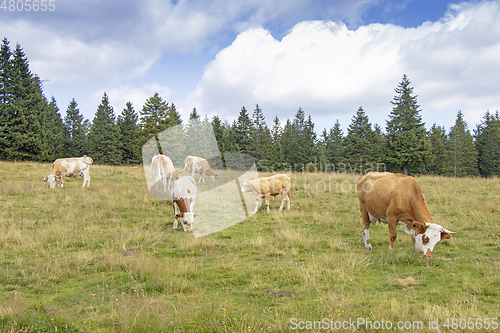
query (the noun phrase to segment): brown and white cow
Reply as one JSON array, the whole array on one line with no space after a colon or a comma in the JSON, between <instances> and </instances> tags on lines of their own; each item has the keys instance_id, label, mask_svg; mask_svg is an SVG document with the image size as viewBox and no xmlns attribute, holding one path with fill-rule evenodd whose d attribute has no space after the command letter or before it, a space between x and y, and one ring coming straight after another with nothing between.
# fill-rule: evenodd
<instances>
[{"instance_id":1,"label":"brown and white cow","mask_svg":"<svg viewBox=\"0 0 500 333\"><path fill-rule=\"evenodd\" d=\"M174 184L170 192L172 197L172 201L175 217L173 227L176 230L178 225L177 219L179 218L184 231L191 231L194 220L194 217L199 215L193 212L193 210L197 192L196 182L192 176L183 176L174 181Z\"/></svg>"},{"instance_id":2,"label":"brown and white cow","mask_svg":"<svg viewBox=\"0 0 500 333\"><path fill-rule=\"evenodd\" d=\"M179 178L178 174L171 160L168 156L161 154L157 155L153 156L151 163L151 172L154 178L155 182L155 188L158 189L158 181L162 180L163 188L165 193L167 190L167 182L169 190L172 182Z\"/></svg>"},{"instance_id":3,"label":"brown and white cow","mask_svg":"<svg viewBox=\"0 0 500 333\"><path fill-rule=\"evenodd\" d=\"M264 197L267 210L267 212L270 212L269 205L269 200L270 196L276 197L280 192L282 195L282 202L279 211L282 211L285 202L287 202L287 210L290 210L291 182L289 175L278 174L273 176L251 180L246 180L243 185L241 191L243 193L251 193L256 199L256 205L253 214L256 213Z\"/></svg>"},{"instance_id":4,"label":"brown and white cow","mask_svg":"<svg viewBox=\"0 0 500 333\"><path fill-rule=\"evenodd\" d=\"M369 238L369 230L372 223L383 222L388 224L390 239L389 249L393 249L394 242L397 238L396 225L402 226L405 232L411 236L416 249L420 251L425 257L431 257L435 245L443 240L451 238L453 233L434 222L428 209L421 188L413 177L386 172L382 173L376 172L370 172L358 180L357 188L360 210L363 219L364 233L362 241L366 249L372 249Z\"/></svg>"},{"instance_id":5,"label":"brown and white cow","mask_svg":"<svg viewBox=\"0 0 500 333\"><path fill-rule=\"evenodd\" d=\"M90 173L89 175L90 165L94 162L91 158L84 155L83 157L75 158L65 158L57 159L53 162L49 176L44 177L44 181L47 181L50 189L53 189L57 183L57 187L63 187L65 179L65 177L70 177L75 178L81 176L83 179L82 189L86 184L88 188L90 184Z\"/></svg>"},{"instance_id":6,"label":"brown and white cow","mask_svg":"<svg viewBox=\"0 0 500 333\"><path fill-rule=\"evenodd\" d=\"M207 160L203 158L195 156L187 156L185 159L185 167L180 171L182 172L187 169L187 173L194 177L194 172L200 172L200 177L198 181L199 184L202 179L205 184L204 176L206 175L210 177L212 183L215 182L215 176L219 175L217 172L213 171L209 164Z\"/></svg>"}]
</instances>

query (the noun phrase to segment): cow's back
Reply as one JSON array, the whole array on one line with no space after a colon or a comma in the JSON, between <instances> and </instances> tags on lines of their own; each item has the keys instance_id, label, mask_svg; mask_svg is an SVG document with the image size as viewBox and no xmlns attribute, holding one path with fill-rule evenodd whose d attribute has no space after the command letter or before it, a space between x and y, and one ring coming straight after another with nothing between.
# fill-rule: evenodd
<instances>
[{"instance_id":1,"label":"cow's back","mask_svg":"<svg viewBox=\"0 0 500 333\"><path fill-rule=\"evenodd\" d=\"M279 174L274 176L266 177L261 179L261 189L265 190L265 192L269 192L269 194L275 196L282 192L289 193L291 189L291 181L289 176L283 174Z\"/></svg>"},{"instance_id":2,"label":"cow's back","mask_svg":"<svg viewBox=\"0 0 500 333\"><path fill-rule=\"evenodd\" d=\"M413 177L386 172L382 173L376 172L370 172L359 179L357 186L358 196L361 203L363 203L369 214L377 218L386 218L389 209L395 215L411 219L421 219L420 215L424 215L428 222L431 220L421 188Z\"/></svg>"}]
</instances>

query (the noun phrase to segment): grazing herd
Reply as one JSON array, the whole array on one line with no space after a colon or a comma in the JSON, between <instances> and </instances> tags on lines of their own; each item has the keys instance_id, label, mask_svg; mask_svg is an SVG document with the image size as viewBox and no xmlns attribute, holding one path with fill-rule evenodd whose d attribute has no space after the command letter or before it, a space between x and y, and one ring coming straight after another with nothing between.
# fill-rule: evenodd
<instances>
[{"instance_id":1,"label":"grazing herd","mask_svg":"<svg viewBox=\"0 0 500 333\"><path fill-rule=\"evenodd\" d=\"M358 179L357 188L360 210L364 228L362 242L367 250L372 250L369 235L370 226L378 221L388 224L390 238L389 249L393 249L397 235L396 226L401 226L404 231L411 236L415 249L429 259L432 255L434 246L441 241L451 238L454 233L435 223L427 207L421 188L413 177L386 172L370 172ZM179 220L185 232L192 231L194 219L198 214L194 213L194 206L198 190L194 175L195 171L201 174L197 183L205 182L204 176L208 176L213 183L218 173L213 170L206 159L195 156L186 156L185 165L181 172L187 171L188 176L180 176L169 157L161 154L153 156L151 163L151 172L155 181L157 191L161 180L163 191L170 193L174 210L174 220L173 229L177 228ZM252 214L255 214L265 198L266 211L270 213L269 200L271 196L275 197L281 193L282 197L281 205L278 211L281 212L286 201L288 210L290 210L290 199L292 186L290 176L282 174L278 174L273 176L245 181L241 189L241 193L252 194L256 200L256 204ZM83 178L82 187L90 185L90 167L94 160L85 155L79 158L66 158L56 159L52 165L50 174L43 179L48 182L49 188L63 187L65 177L75 178L79 176Z\"/></svg>"}]
</instances>

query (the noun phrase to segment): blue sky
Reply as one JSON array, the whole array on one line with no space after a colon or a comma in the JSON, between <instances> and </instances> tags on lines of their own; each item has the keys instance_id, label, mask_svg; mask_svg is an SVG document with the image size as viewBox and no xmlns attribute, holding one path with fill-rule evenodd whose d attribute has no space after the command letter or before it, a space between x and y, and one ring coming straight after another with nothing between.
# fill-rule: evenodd
<instances>
[{"instance_id":1,"label":"blue sky","mask_svg":"<svg viewBox=\"0 0 500 333\"><path fill-rule=\"evenodd\" d=\"M422 117L428 128L435 122L449 130L461 109L472 131L487 110L500 110L500 60L500 1L475 1L457 2L437 0L345 0L323 1L293 0L258 0L102 1L53 0L55 11L21 12L0 9L0 30L13 46L19 42L28 57L31 70L45 80L44 91L48 98L54 95L63 116L71 99L75 98L84 116L92 120L103 93L107 93L117 116L130 100L138 112L147 98L158 92L167 101L176 105L184 121L195 106L201 115L218 116L232 123L244 105L251 114L257 103L261 106L269 124L276 115L283 121L294 116L299 107L312 116L317 132L331 128L338 118L345 132L357 109L362 106L372 122L384 128L396 87L405 73L410 78L422 110Z\"/></svg>"}]
</instances>

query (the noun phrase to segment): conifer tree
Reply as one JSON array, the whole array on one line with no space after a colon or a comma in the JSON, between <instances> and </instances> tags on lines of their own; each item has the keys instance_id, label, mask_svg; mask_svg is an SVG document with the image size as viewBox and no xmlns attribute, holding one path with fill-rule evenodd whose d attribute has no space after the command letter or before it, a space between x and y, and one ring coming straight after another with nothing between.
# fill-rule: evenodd
<instances>
[{"instance_id":1,"label":"conifer tree","mask_svg":"<svg viewBox=\"0 0 500 333\"><path fill-rule=\"evenodd\" d=\"M372 163L376 164L376 171L386 171L386 148L387 146L386 141L386 137L381 128L378 124L375 124L373 131L373 142L371 155L372 157Z\"/></svg>"},{"instance_id":2,"label":"conifer tree","mask_svg":"<svg viewBox=\"0 0 500 333\"><path fill-rule=\"evenodd\" d=\"M203 157L205 154L202 144L204 139L204 135L201 121L200 116L195 108L193 108L189 116L188 122L185 126L186 146L186 150L185 155L190 155Z\"/></svg>"},{"instance_id":3,"label":"conifer tree","mask_svg":"<svg viewBox=\"0 0 500 333\"><path fill-rule=\"evenodd\" d=\"M304 153L305 163L317 163L317 138L316 133L314 129L314 123L310 114L307 118L302 135L302 145Z\"/></svg>"},{"instance_id":4,"label":"conifer tree","mask_svg":"<svg viewBox=\"0 0 500 333\"><path fill-rule=\"evenodd\" d=\"M6 160L12 145L12 137L11 128L7 125L10 123L13 116L12 105L12 83L11 79L12 65L12 59L11 61L12 53L9 44L10 42L5 38L4 38L0 47L0 160Z\"/></svg>"},{"instance_id":5,"label":"conifer tree","mask_svg":"<svg viewBox=\"0 0 500 333\"><path fill-rule=\"evenodd\" d=\"M86 137L87 131L83 116L80 112L78 105L74 98L70 102L66 111L66 115L64 118L64 124L66 129L67 137L65 141L67 146L65 150L68 152L68 156L75 157L80 157L87 153L87 139Z\"/></svg>"},{"instance_id":6,"label":"conifer tree","mask_svg":"<svg viewBox=\"0 0 500 333\"><path fill-rule=\"evenodd\" d=\"M250 119L249 115L245 107L243 106L236 121L234 131L235 129L235 152L244 153L252 155L250 144L251 143L252 123Z\"/></svg>"},{"instance_id":7,"label":"conifer tree","mask_svg":"<svg viewBox=\"0 0 500 333\"><path fill-rule=\"evenodd\" d=\"M129 100L126 105L121 114L117 116L118 136L118 141L120 146L121 152L121 162L128 164L126 165L138 163L140 160L136 150L138 150L136 146L138 135L138 115L133 106Z\"/></svg>"},{"instance_id":8,"label":"conifer tree","mask_svg":"<svg viewBox=\"0 0 500 333\"><path fill-rule=\"evenodd\" d=\"M360 106L357 111L351 122L348 129L348 133L345 138L344 145L344 155L351 168L361 168L356 170L356 171L360 172L364 163L373 163L374 157L372 154L374 147L374 134L368 119L362 107Z\"/></svg>"},{"instance_id":9,"label":"conifer tree","mask_svg":"<svg viewBox=\"0 0 500 333\"><path fill-rule=\"evenodd\" d=\"M271 160L271 166L273 170L279 170L283 168L284 159L282 145L280 138L282 134L281 124L277 115L273 120L273 126L270 133L271 137L271 140L273 148L273 152Z\"/></svg>"},{"instance_id":10,"label":"conifer tree","mask_svg":"<svg viewBox=\"0 0 500 333\"><path fill-rule=\"evenodd\" d=\"M463 118L463 114L459 110L455 124L450 130L447 145L447 149L451 158L446 168L447 174L451 174L455 177L474 176L478 175L477 160L478 162L477 152L474 146L473 138L468 129L466 121Z\"/></svg>"},{"instance_id":11,"label":"conifer tree","mask_svg":"<svg viewBox=\"0 0 500 333\"><path fill-rule=\"evenodd\" d=\"M118 129L115 122L115 116L113 108L109 103L108 95L104 92L101 102L96 111L88 136L88 147L89 155L96 163L116 165L121 163L121 152L118 140Z\"/></svg>"},{"instance_id":12,"label":"conifer tree","mask_svg":"<svg viewBox=\"0 0 500 333\"><path fill-rule=\"evenodd\" d=\"M498 111L494 114L487 111L480 124L478 124L474 134L475 140L475 144L478 154L478 166L480 175L484 177L491 177L496 175L500 175L500 117Z\"/></svg>"},{"instance_id":13,"label":"conifer tree","mask_svg":"<svg viewBox=\"0 0 500 333\"><path fill-rule=\"evenodd\" d=\"M433 160L433 156L425 126L421 119L419 107L417 103L417 95L413 96L413 87L410 86L411 83L405 74L401 82L395 90L397 94L391 102L394 106L389 116L386 127L387 137L387 159L390 165L397 171L401 171L405 174L408 174L409 169L416 170Z\"/></svg>"},{"instance_id":14,"label":"conifer tree","mask_svg":"<svg viewBox=\"0 0 500 333\"><path fill-rule=\"evenodd\" d=\"M69 156L67 153L67 142L68 134L65 127L58 107L55 99L52 95L51 101L47 104L46 108L45 123L45 128L50 130L50 137L48 141L48 154L47 161L51 162L60 157Z\"/></svg>"},{"instance_id":15,"label":"conifer tree","mask_svg":"<svg viewBox=\"0 0 500 333\"><path fill-rule=\"evenodd\" d=\"M297 134L295 129L290 119L287 119L284 126L280 139L280 145L282 149L284 159L283 164L291 171L297 171L294 168L296 165L295 155L293 153L294 149L297 149L296 145L294 145L292 141L297 138Z\"/></svg>"},{"instance_id":16,"label":"conifer tree","mask_svg":"<svg viewBox=\"0 0 500 333\"><path fill-rule=\"evenodd\" d=\"M6 144L2 149L7 160L26 160L45 161L48 155L46 138L43 123L44 108L46 107L46 101L42 93L41 83L38 77L30 72L29 67L28 60L19 44L17 44L12 56L12 61L5 66L10 67L7 71L9 77L6 85L4 82L4 95L2 99L7 102L3 115L3 122L0 134ZM4 62L4 53L8 50L3 48L1 56ZM2 63L1 67L5 67Z\"/></svg>"},{"instance_id":17,"label":"conifer tree","mask_svg":"<svg viewBox=\"0 0 500 333\"><path fill-rule=\"evenodd\" d=\"M253 113L252 120L253 125L251 131L251 147L250 149L253 157L257 160L258 166L261 171L265 169L269 170L271 166L271 160L273 152L272 142L271 137L270 131L265 122L265 118L262 110L257 103Z\"/></svg>"},{"instance_id":18,"label":"conifer tree","mask_svg":"<svg viewBox=\"0 0 500 333\"><path fill-rule=\"evenodd\" d=\"M216 115L212 117L211 125L216 139L217 140L218 148L223 158L224 154L224 153L228 151L227 139L226 134L227 129L226 129L224 124L221 120L217 115Z\"/></svg>"},{"instance_id":19,"label":"conifer tree","mask_svg":"<svg viewBox=\"0 0 500 333\"><path fill-rule=\"evenodd\" d=\"M435 122L429 131L429 137L433 153L434 153L434 159L425 166L426 173L437 175L444 175L445 173L446 164L449 163L449 153L447 149L446 149L448 137L444 127L438 126Z\"/></svg>"},{"instance_id":20,"label":"conifer tree","mask_svg":"<svg viewBox=\"0 0 500 333\"><path fill-rule=\"evenodd\" d=\"M161 154L162 152L161 147L157 135L169 127L178 120L172 121L169 117L169 113L172 114L172 111L169 106L168 102L164 101L157 92L153 96L147 99L140 113L138 146L141 151L143 146L150 138L151 138L156 136L158 149Z\"/></svg>"},{"instance_id":21,"label":"conifer tree","mask_svg":"<svg viewBox=\"0 0 500 333\"><path fill-rule=\"evenodd\" d=\"M326 156L330 164L332 164L331 168L333 169L332 171L336 169L338 170L341 168L341 164L345 166L345 159L343 155L344 147L344 140L343 131L340 123L338 119L334 125L330 130L328 134L328 139L326 145Z\"/></svg>"}]
</instances>

